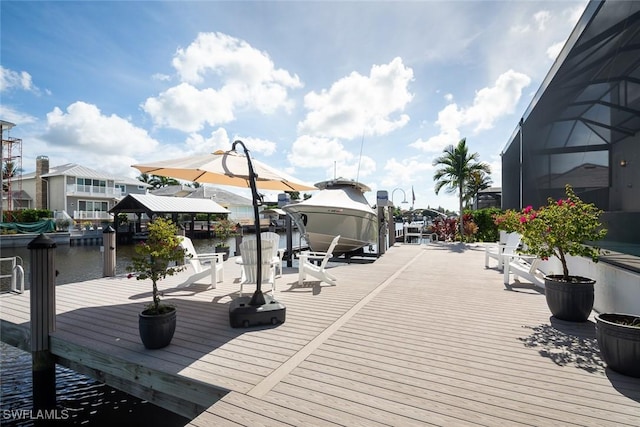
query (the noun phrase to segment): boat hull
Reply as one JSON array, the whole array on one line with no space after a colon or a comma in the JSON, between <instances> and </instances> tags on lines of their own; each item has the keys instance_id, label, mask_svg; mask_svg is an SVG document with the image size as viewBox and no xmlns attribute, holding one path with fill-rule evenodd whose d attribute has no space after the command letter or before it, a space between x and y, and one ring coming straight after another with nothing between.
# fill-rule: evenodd
<instances>
[{"instance_id":1,"label":"boat hull","mask_svg":"<svg viewBox=\"0 0 640 427\"><path fill-rule=\"evenodd\" d=\"M325 252L336 235L341 235L338 243L334 249L334 253L340 254L354 251L366 246L377 243L377 216L372 213L352 210L343 210L336 213L336 208L324 207L307 207L297 211L301 218L298 222L302 222L303 233L311 249L318 252Z\"/></svg>"},{"instance_id":2,"label":"boat hull","mask_svg":"<svg viewBox=\"0 0 640 427\"><path fill-rule=\"evenodd\" d=\"M348 253L369 245L377 244L378 234L378 221L376 212L370 207L361 191L351 186L333 187L324 189L309 199L301 203L288 205L283 208L294 220L307 241L312 251L325 252L335 236L340 235L340 239L334 250L336 254Z\"/></svg>"}]
</instances>

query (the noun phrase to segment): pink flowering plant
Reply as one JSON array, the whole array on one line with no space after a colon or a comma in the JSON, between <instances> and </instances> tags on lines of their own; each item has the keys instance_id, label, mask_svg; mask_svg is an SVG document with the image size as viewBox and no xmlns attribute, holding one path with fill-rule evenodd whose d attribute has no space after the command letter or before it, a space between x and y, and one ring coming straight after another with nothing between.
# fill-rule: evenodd
<instances>
[{"instance_id":1,"label":"pink flowering plant","mask_svg":"<svg viewBox=\"0 0 640 427\"><path fill-rule=\"evenodd\" d=\"M521 232L521 228L522 224L520 220L523 214L514 210L506 210L504 213L494 216L494 222L499 230L503 230L509 233L514 232Z\"/></svg>"},{"instance_id":2,"label":"pink flowering plant","mask_svg":"<svg viewBox=\"0 0 640 427\"><path fill-rule=\"evenodd\" d=\"M169 220L158 218L148 224L148 236L147 240L136 245L135 250L136 255L132 257L132 263L126 270L133 273L127 277L134 277L138 280L151 279L153 302L145 309L144 314L162 314L174 309L168 305L160 303L160 296L157 286L158 281L184 270L185 266L177 264L185 258L185 251L180 245L177 227Z\"/></svg>"},{"instance_id":3,"label":"pink flowering plant","mask_svg":"<svg viewBox=\"0 0 640 427\"><path fill-rule=\"evenodd\" d=\"M526 247L526 253L534 255L546 260L551 257L557 257L562 265L564 281L571 281L566 259L568 255L590 257L593 262L597 262L602 249L592 244L606 236L607 230L603 228L599 220L602 211L593 204L583 202L574 192L570 185L566 185L566 198L557 200L549 198L547 205L535 210L530 205L514 215L515 210L508 214L514 231L519 232ZM515 217L518 222L514 225L512 221Z\"/></svg>"}]
</instances>

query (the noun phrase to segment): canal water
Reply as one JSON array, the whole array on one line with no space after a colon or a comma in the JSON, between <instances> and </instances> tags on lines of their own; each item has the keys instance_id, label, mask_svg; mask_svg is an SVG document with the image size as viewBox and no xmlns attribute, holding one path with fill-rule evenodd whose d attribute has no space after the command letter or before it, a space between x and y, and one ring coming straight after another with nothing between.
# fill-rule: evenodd
<instances>
[{"instance_id":1,"label":"canal water","mask_svg":"<svg viewBox=\"0 0 640 427\"><path fill-rule=\"evenodd\" d=\"M120 426L137 426L156 425L166 427L181 427L191 421L180 416L91 379L61 366L57 366L56 383L57 412L53 415L59 418L58 423L43 422L37 417L49 415L32 412L31 354L0 342L0 425L21 427L45 425ZM55 251L55 267L59 273L56 279L56 286L64 286L65 284L99 278L103 276L103 255L100 250L100 246L80 246L58 245ZM124 274L134 252L134 245L118 245L116 252L116 274ZM25 284L29 283L30 268L29 257L29 250L25 248L2 249L2 257L20 256L24 260ZM214 252L215 241L209 239L192 241L197 252ZM235 240L230 238L231 254L235 252ZM285 246L285 238L281 235L281 247ZM299 238L294 235L294 246Z\"/></svg>"}]
</instances>

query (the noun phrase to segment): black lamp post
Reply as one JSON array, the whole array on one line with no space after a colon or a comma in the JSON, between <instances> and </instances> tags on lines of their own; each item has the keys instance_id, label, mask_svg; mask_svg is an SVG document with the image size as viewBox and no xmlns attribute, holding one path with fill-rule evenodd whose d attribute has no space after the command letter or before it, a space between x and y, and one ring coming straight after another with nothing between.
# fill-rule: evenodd
<instances>
[{"instance_id":1,"label":"black lamp post","mask_svg":"<svg viewBox=\"0 0 640 427\"><path fill-rule=\"evenodd\" d=\"M254 213L254 223L256 236L257 262L256 271L257 275L256 280L256 289L249 303L252 306L257 306L264 305L266 302L261 289L262 269L262 246L260 232L259 207L262 203L262 198L258 192L256 184L257 176L255 172L250 158L249 151L241 140L235 140L232 145L232 151L236 151L236 146L239 145L243 148L247 160L249 176L248 176L252 197L252 201Z\"/></svg>"}]
</instances>

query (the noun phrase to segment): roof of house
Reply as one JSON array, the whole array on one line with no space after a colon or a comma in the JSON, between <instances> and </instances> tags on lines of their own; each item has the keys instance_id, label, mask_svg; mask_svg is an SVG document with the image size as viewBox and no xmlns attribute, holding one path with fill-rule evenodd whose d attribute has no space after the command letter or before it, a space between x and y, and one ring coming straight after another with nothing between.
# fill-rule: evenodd
<instances>
[{"instance_id":1,"label":"roof of house","mask_svg":"<svg viewBox=\"0 0 640 427\"><path fill-rule=\"evenodd\" d=\"M151 194L159 196L184 197L187 196L195 191L194 188L185 185L179 184L181 185L170 185L151 190L150 191Z\"/></svg>"},{"instance_id":2,"label":"roof of house","mask_svg":"<svg viewBox=\"0 0 640 427\"><path fill-rule=\"evenodd\" d=\"M253 204L252 200L226 190L216 187L203 185L195 189L187 198L207 199L212 200L225 207L236 206L250 206Z\"/></svg>"},{"instance_id":3,"label":"roof of house","mask_svg":"<svg viewBox=\"0 0 640 427\"><path fill-rule=\"evenodd\" d=\"M150 216L161 213L203 213L220 214L229 213L229 211L212 200L202 199L194 199L175 197L166 197L153 195L129 194L108 211L111 213L145 213Z\"/></svg>"},{"instance_id":4,"label":"roof of house","mask_svg":"<svg viewBox=\"0 0 640 427\"><path fill-rule=\"evenodd\" d=\"M11 198L14 200L25 200L23 201L33 200L33 198L25 191L21 189L22 190L12 190L11 193ZM5 201L8 197L8 193L9 192L6 191L2 192L2 196Z\"/></svg>"},{"instance_id":5,"label":"roof of house","mask_svg":"<svg viewBox=\"0 0 640 427\"><path fill-rule=\"evenodd\" d=\"M117 183L149 187L150 185L148 184L133 178L118 176L102 172L80 165L73 163L68 163L62 165L50 167L48 173L42 175L42 177L69 176L73 176L85 178L108 180L113 180ZM23 179L35 178L35 172L31 172L31 173L21 175Z\"/></svg>"},{"instance_id":6,"label":"roof of house","mask_svg":"<svg viewBox=\"0 0 640 427\"><path fill-rule=\"evenodd\" d=\"M483 189L478 191L478 193L501 193L502 189L501 187L489 187L485 189Z\"/></svg>"}]
</instances>

